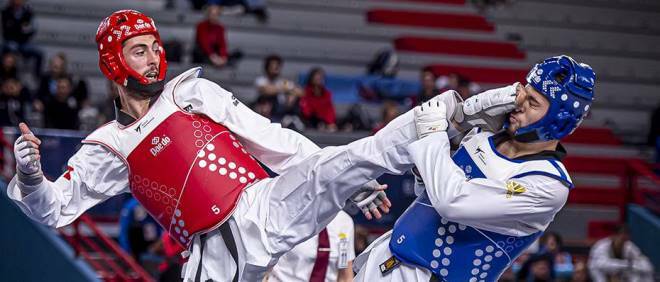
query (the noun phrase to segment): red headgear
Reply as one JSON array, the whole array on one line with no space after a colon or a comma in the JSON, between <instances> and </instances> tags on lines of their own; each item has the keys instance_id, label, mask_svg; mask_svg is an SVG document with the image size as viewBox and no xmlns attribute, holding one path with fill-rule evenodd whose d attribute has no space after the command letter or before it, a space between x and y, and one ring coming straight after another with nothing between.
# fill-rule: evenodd
<instances>
[{"instance_id":1,"label":"red headgear","mask_svg":"<svg viewBox=\"0 0 660 282\"><path fill-rule=\"evenodd\" d=\"M135 86L146 92L152 92L154 86L160 91L164 83L167 67L167 63L159 34L153 19L140 12L133 10L121 10L115 12L103 20L99 26L96 35L96 40L99 53L99 66L104 75L109 79L123 86ZM160 60L158 82L153 85L149 85L149 80L126 65L122 50L122 43L129 38L148 34L154 35L160 47Z\"/></svg>"}]
</instances>

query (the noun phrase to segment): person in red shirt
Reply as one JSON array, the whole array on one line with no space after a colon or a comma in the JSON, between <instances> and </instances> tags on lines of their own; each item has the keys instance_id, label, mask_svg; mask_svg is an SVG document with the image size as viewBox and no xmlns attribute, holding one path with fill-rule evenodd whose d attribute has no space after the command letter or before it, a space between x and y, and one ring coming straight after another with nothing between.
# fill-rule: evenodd
<instances>
[{"instance_id":1,"label":"person in red shirt","mask_svg":"<svg viewBox=\"0 0 660 282\"><path fill-rule=\"evenodd\" d=\"M325 87L324 82L325 75L323 69L317 67L310 70L304 96L301 98L299 103L301 111L301 115L305 122L321 130L332 132L337 131L336 120L336 116L334 106L332 102L332 93Z\"/></svg>"},{"instance_id":2,"label":"person in red shirt","mask_svg":"<svg viewBox=\"0 0 660 282\"><path fill-rule=\"evenodd\" d=\"M216 67L223 67L227 65L233 65L236 61L242 57L242 52L236 51L228 53L225 29L219 18L222 13L223 9L220 5L213 3L209 3L206 9L206 18L197 24L196 29L196 39L195 46L193 50L193 62L210 64Z\"/></svg>"}]
</instances>

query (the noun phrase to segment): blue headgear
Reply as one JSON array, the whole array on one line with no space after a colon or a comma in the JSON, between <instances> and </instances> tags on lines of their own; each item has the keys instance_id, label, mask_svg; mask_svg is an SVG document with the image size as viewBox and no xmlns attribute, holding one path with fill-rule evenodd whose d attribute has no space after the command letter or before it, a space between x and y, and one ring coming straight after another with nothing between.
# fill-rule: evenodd
<instances>
[{"instance_id":1,"label":"blue headgear","mask_svg":"<svg viewBox=\"0 0 660 282\"><path fill-rule=\"evenodd\" d=\"M550 104L548 111L545 116L538 121L515 131L513 138L522 142L529 142L546 141L560 139L572 133L579 125L588 111L594 98L593 93L595 78L595 73L589 65L577 62L570 57L565 55L549 58L534 66L528 74L526 80L530 85L549 100ZM509 125L507 120L505 128Z\"/></svg>"}]
</instances>

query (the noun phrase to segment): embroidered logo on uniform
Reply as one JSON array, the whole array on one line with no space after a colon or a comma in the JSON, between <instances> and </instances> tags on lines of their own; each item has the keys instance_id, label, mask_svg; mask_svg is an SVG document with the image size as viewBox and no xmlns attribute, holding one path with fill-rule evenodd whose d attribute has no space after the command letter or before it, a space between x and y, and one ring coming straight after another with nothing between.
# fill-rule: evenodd
<instances>
[{"instance_id":1,"label":"embroidered logo on uniform","mask_svg":"<svg viewBox=\"0 0 660 282\"><path fill-rule=\"evenodd\" d=\"M135 130L136 132L141 133L141 129L147 127L155 118L156 117L151 117L151 118L145 121L140 123Z\"/></svg>"},{"instance_id":2,"label":"embroidered logo on uniform","mask_svg":"<svg viewBox=\"0 0 660 282\"><path fill-rule=\"evenodd\" d=\"M182 109L187 112L191 112L193 107L192 106L190 103L188 106L187 104L187 106Z\"/></svg>"},{"instance_id":3,"label":"embroidered logo on uniform","mask_svg":"<svg viewBox=\"0 0 660 282\"><path fill-rule=\"evenodd\" d=\"M239 102L237 98L233 95L231 96L232 102L232 103L234 106L238 106Z\"/></svg>"},{"instance_id":4,"label":"embroidered logo on uniform","mask_svg":"<svg viewBox=\"0 0 660 282\"><path fill-rule=\"evenodd\" d=\"M67 170L63 175L64 178L70 181L71 179L71 172L75 171L74 170L74 168L70 166L67 166Z\"/></svg>"},{"instance_id":5,"label":"embroidered logo on uniform","mask_svg":"<svg viewBox=\"0 0 660 282\"><path fill-rule=\"evenodd\" d=\"M485 164L486 164L484 155L484 151L479 147L478 146L475 152L475 153L485 166Z\"/></svg>"},{"instance_id":6,"label":"embroidered logo on uniform","mask_svg":"<svg viewBox=\"0 0 660 282\"><path fill-rule=\"evenodd\" d=\"M512 180L508 180L506 184L507 186L507 191L506 198L510 198L514 195L522 194L522 193L526 192L526 188L524 187L520 184Z\"/></svg>"},{"instance_id":7,"label":"embroidered logo on uniform","mask_svg":"<svg viewBox=\"0 0 660 282\"><path fill-rule=\"evenodd\" d=\"M153 138L151 142L153 146L150 150L151 154L155 157L156 156L161 152L171 143L171 139L167 136L159 137L157 136Z\"/></svg>"}]
</instances>

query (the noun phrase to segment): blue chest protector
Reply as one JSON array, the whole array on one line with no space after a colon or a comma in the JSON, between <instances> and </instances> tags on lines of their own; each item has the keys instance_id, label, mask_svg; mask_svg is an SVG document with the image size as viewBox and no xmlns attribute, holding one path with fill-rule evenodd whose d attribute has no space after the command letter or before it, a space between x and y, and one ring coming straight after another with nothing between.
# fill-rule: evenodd
<instances>
[{"instance_id":1,"label":"blue chest protector","mask_svg":"<svg viewBox=\"0 0 660 282\"><path fill-rule=\"evenodd\" d=\"M520 254L541 235L541 231L525 236L511 236L475 228L445 219L434 210L426 192L419 196L396 222L390 240L390 249L396 258L405 263L419 266L429 270L442 281L468 281L472 282L483 281L495 281ZM478 135L479 138L474 138L462 146L452 157L453 161L464 171L467 178L495 178L504 179L514 176L533 174L551 175L570 184L568 176L564 169L551 161L544 160L544 171L533 171L540 168L538 163L530 166L520 162L514 162L496 153L491 137ZM503 159L513 164L500 163ZM554 173L548 173L548 169L554 169ZM474 160L479 160L479 166Z\"/></svg>"}]
</instances>

